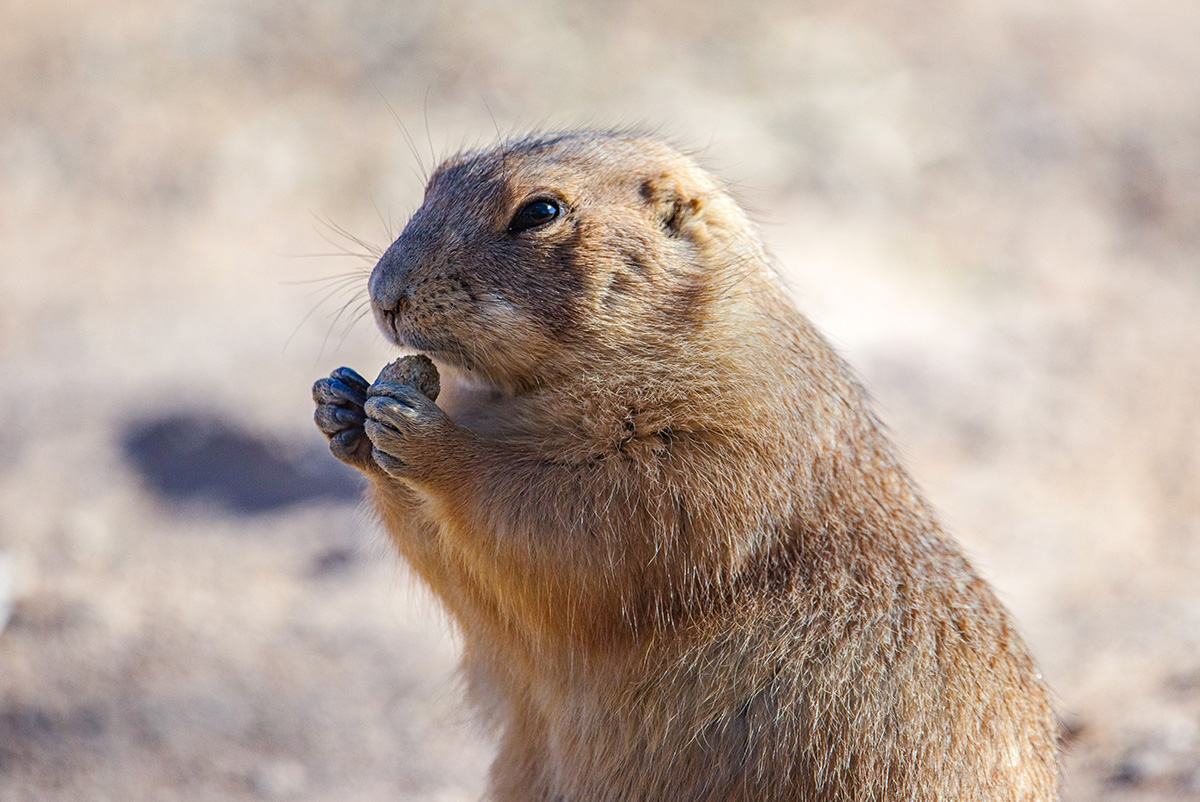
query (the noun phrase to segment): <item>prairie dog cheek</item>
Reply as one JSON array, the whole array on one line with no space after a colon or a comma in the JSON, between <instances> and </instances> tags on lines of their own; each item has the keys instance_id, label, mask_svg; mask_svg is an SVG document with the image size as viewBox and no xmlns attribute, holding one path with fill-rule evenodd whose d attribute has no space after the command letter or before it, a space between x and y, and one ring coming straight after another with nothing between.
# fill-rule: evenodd
<instances>
[{"instance_id":1,"label":"prairie dog cheek","mask_svg":"<svg viewBox=\"0 0 1200 802\"><path fill-rule=\"evenodd\" d=\"M529 326L529 318L508 301L502 298L490 296L480 306L479 311L484 323L502 330L515 329L523 329Z\"/></svg>"}]
</instances>

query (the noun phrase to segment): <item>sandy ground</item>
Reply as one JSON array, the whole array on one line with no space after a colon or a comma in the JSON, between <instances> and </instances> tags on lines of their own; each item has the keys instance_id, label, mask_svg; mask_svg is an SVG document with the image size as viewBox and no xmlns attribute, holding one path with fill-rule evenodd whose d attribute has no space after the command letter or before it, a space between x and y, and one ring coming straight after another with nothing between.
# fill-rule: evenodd
<instances>
[{"instance_id":1,"label":"sandy ground","mask_svg":"<svg viewBox=\"0 0 1200 802\"><path fill-rule=\"evenodd\" d=\"M420 199L420 172L440 155L529 126L638 123L656 127L701 154L753 210L799 301L860 370L919 478L969 551L1017 614L1069 722L1066 800L1200 799L1200 163L1200 4L1191 1L943 2L714 3L388 2L2 2L0 7L0 589L0 801L476 799L491 749L457 704L453 637L359 506L356 479L328 456L310 420L309 384L341 363L372 372L392 356L358 306L364 297L362 245L384 247Z\"/></svg>"}]
</instances>

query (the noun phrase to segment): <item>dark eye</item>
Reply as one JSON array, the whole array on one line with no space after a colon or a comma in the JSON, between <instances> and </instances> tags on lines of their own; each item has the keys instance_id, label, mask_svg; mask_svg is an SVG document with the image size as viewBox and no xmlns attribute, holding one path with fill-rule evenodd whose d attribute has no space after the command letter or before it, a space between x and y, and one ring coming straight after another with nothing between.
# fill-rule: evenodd
<instances>
[{"instance_id":1,"label":"dark eye","mask_svg":"<svg viewBox=\"0 0 1200 802\"><path fill-rule=\"evenodd\" d=\"M508 228L509 233L516 233L545 225L558 217L560 213L560 208L556 202L545 199L538 199L525 204L514 216Z\"/></svg>"}]
</instances>

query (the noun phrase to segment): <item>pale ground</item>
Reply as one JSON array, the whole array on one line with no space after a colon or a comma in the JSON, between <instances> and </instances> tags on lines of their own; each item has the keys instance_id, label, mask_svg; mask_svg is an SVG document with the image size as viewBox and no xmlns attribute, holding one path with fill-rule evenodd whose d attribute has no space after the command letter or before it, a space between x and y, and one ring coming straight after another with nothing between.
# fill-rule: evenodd
<instances>
[{"instance_id":1,"label":"pale ground","mask_svg":"<svg viewBox=\"0 0 1200 802\"><path fill-rule=\"evenodd\" d=\"M835 2L759 4L750 12L729 3L407 3L121 2L0 2L0 616L0 800L447 800L476 798L490 751L456 703L453 641L432 605L412 587L310 423L310 382L342 363L373 373L391 355L366 319L346 329L364 285L294 284L361 269L362 260L324 255L353 243L324 229L324 219L382 247L420 200L420 162L525 126L642 122L662 128L738 187L802 304L862 374L921 481L967 549L1018 615L1071 728L1067 800L1200 799L1200 167L1200 4L1193 2ZM388 103L413 135L416 155L406 147Z\"/></svg>"}]
</instances>

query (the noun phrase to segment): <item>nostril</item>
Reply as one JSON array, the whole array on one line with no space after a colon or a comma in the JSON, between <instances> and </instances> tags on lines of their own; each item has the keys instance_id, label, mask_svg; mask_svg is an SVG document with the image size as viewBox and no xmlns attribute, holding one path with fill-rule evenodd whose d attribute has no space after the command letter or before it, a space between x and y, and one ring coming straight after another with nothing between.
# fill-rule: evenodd
<instances>
[{"instance_id":1,"label":"nostril","mask_svg":"<svg viewBox=\"0 0 1200 802\"><path fill-rule=\"evenodd\" d=\"M409 306L409 301L407 297L400 297L392 306L384 306L373 301L372 305L376 311L376 313L384 324L393 327L396 325L398 319L404 315Z\"/></svg>"}]
</instances>

